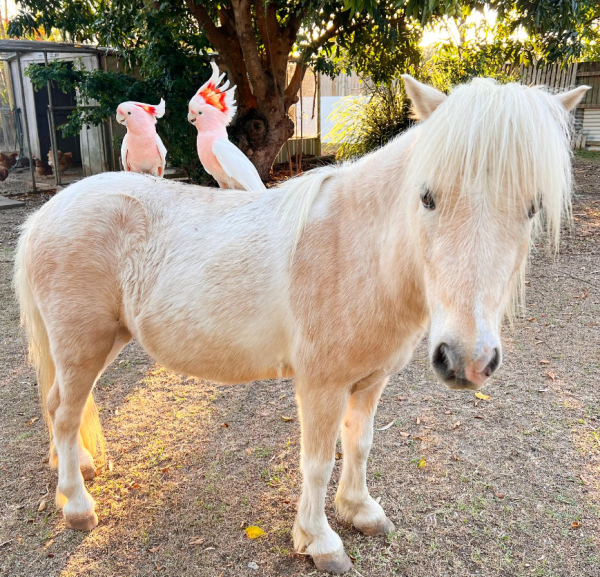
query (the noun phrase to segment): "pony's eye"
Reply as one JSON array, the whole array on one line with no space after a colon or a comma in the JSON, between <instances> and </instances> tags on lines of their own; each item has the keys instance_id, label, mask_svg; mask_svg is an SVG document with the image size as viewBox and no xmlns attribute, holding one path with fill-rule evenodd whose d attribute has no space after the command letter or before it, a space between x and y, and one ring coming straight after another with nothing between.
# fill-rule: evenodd
<instances>
[{"instance_id":1,"label":"pony's eye","mask_svg":"<svg viewBox=\"0 0 600 577\"><path fill-rule=\"evenodd\" d=\"M434 210L436 206L435 203L432 193L428 190L427 189L421 193L421 200L424 207L430 210Z\"/></svg>"},{"instance_id":2,"label":"pony's eye","mask_svg":"<svg viewBox=\"0 0 600 577\"><path fill-rule=\"evenodd\" d=\"M530 219L534 217L539 211L542 207L541 200L536 202L536 201L532 202L532 203L528 211L528 218Z\"/></svg>"}]
</instances>

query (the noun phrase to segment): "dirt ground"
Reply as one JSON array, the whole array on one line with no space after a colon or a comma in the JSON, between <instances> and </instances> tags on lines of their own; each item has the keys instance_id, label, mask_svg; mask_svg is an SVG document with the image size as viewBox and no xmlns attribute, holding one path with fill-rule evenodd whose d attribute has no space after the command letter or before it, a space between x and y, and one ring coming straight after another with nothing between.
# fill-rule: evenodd
<instances>
[{"instance_id":1,"label":"dirt ground","mask_svg":"<svg viewBox=\"0 0 600 577\"><path fill-rule=\"evenodd\" d=\"M600 156L589 154L576 157L575 174L578 182L572 234L565 234L560 255L554 260L541 247L534 253L529 278L527 308L522 318L504 331L504 364L485 391L491 398L478 400L472 392L449 391L435 382L422 345L409 366L392 380L384 394L376 419L377 430L368 469L368 485L397 527L389 537L366 538L336 517L332 502L342 463L337 461L327 503L327 515L355 562L355 576L598 576L600 572ZM12 260L19 225L40 201L30 198L26 208L0 212L0 530L0 574L17 577L241 576L310 575L316 572L310 559L292 553L291 530L301 481L298 468L299 430L291 381L281 380L224 386L174 375L155 365L135 343L128 346L99 381L96 391L107 440L107 462L88 487L98 504L99 527L87 535L67 530L53 503L57 474L46 465L47 439L39 409L33 372L27 364L10 285ZM257 524L266 534L251 541L243 530ZM426 467L416 467L423 457Z\"/></svg>"}]
</instances>

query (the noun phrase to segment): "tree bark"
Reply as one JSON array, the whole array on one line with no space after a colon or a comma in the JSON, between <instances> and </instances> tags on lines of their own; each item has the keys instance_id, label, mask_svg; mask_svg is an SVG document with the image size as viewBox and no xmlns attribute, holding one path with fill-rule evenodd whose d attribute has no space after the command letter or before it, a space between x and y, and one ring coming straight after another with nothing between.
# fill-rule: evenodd
<instances>
[{"instance_id":1,"label":"tree bark","mask_svg":"<svg viewBox=\"0 0 600 577\"><path fill-rule=\"evenodd\" d=\"M275 4L270 3L265 6L262 0L230 0L229 5L223 4L218 12L219 26L215 24L205 6L192 0L186 0L187 6L197 21L201 30L218 52L220 62L226 69L231 80L237 87L238 112L229 132L232 139L254 164L263 180L268 180L274 160L287 140L294 135L294 124L289 115L289 109L298 99L291 86L286 86L288 58L297 36L304 13L292 16L283 28L278 21ZM293 78L296 94L304 75L306 67L302 65ZM264 52L259 52L252 18L256 18L256 26L265 46Z\"/></svg>"}]
</instances>

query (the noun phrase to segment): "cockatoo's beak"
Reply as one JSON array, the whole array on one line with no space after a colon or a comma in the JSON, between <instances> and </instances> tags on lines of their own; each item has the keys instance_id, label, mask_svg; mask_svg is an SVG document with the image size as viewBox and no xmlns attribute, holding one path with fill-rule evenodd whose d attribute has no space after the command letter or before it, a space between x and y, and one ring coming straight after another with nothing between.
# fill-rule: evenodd
<instances>
[{"instance_id":1,"label":"cockatoo's beak","mask_svg":"<svg viewBox=\"0 0 600 577\"><path fill-rule=\"evenodd\" d=\"M127 126L126 116L120 112L118 111L117 110L116 118L117 122L122 125Z\"/></svg>"},{"instance_id":2,"label":"cockatoo's beak","mask_svg":"<svg viewBox=\"0 0 600 577\"><path fill-rule=\"evenodd\" d=\"M187 117L189 122L194 125L196 120L196 116L190 112L188 112L188 116Z\"/></svg>"}]
</instances>

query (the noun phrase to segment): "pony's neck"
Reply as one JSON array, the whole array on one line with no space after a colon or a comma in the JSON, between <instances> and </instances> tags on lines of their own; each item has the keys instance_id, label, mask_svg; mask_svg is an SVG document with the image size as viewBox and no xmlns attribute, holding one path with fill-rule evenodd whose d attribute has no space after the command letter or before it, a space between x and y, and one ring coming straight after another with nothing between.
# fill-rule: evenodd
<instances>
[{"instance_id":1,"label":"pony's neck","mask_svg":"<svg viewBox=\"0 0 600 577\"><path fill-rule=\"evenodd\" d=\"M411 186L406 177L406 168L410 158L410 148L416 133L411 131L382 148L347 167L345 179L347 183L346 189L342 194L350 193L353 197L353 203L365 213L364 217L376 226L372 227L375 242L379 245L382 257L393 274L400 262L404 271L408 267L417 274L422 274L420 259L417 252L419 242L416 224L416 211L419 205Z\"/></svg>"}]
</instances>

